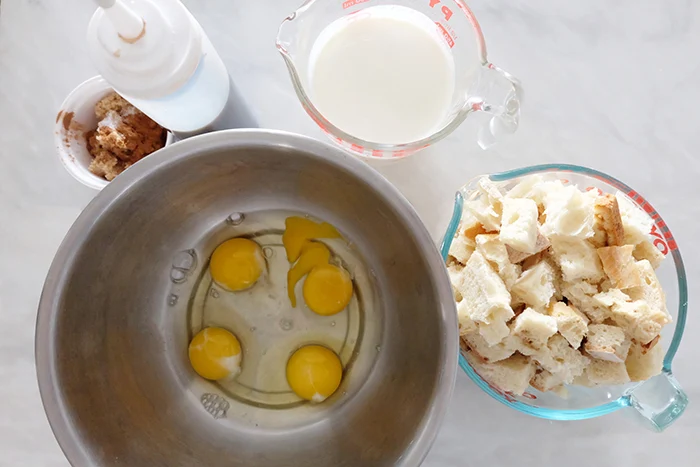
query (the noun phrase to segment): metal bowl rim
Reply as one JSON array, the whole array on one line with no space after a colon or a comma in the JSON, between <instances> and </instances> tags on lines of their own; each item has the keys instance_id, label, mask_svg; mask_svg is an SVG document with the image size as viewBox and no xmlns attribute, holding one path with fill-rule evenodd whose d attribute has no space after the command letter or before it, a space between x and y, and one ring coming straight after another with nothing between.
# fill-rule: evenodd
<instances>
[{"instance_id":1,"label":"metal bowl rim","mask_svg":"<svg viewBox=\"0 0 700 467\"><path fill-rule=\"evenodd\" d=\"M137 163L114 180L91 201L74 222L59 247L49 269L39 301L35 335L35 361L40 394L46 415L57 442L72 465L87 465L92 457L82 448L79 436L67 421L66 409L58 389L53 342L57 316L54 307L60 300L63 284L83 240L114 203L130 189L169 165L190 157L204 156L212 150L256 146L269 146L303 151L307 156L329 163L358 177L376 189L407 223L419 244L423 246L439 300L443 347L444 363L436 386L433 403L426 413L413 441L397 461L397 466L418 466L423 461L434 441L447 409L455 383L458 365L458 329L455 306L447 273L438 250L425 226L406 198L384 177L365 163L329 144L301 135L277 130L246 129L221 131L193 137L166 147Z\"/></svg>"}]
</instances>

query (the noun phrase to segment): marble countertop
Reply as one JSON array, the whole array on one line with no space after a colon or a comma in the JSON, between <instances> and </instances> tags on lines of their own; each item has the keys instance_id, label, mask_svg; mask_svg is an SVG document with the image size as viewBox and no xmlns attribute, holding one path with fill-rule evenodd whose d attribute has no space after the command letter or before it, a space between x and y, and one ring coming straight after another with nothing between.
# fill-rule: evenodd
<instances>
[{"instance_id":1,"label":"marble countertop","mask_svg":"<svg viewBox=\"0 0 700 467\"><path fill-rule=\"evenodd\" d=\"M691 296L690 319L673 369L692 401L685 415L661 436L646 430L624 410L603 418L579 422L550 422L520 414L487 397L461 372L445 423L424 465L431 467L501 465L634 466L659 466L671 459L676 467L697 465L700 430L700 375L696 369L700 353L693 343L700 335L694 316L693 298L700 292L700 243L700 182L700 132L697 128L697 110L700 99L700 3L689 0L639 1L474 0L470 2L487 38L490 60L521 78L527 93L520 130L512 139L485 152L477 148L475 123L468 121L450 137L413 158L377 168L407 195L437 240L444 232L456 188L476 175L544 162L565 162L591 166L624 180L651 201L672 229L686 261ZM46 272L59 243L75 218L96 193L76 182L63 169L54 151L52 133L55 115L63 98L80 82L96 74L87 57L83 34L95 4L86 0L0 0L0 226L0 401L0 466L68 466L53 437L42 408L35 376L33 346L36 308ZM279 23L301 0L190 0L184 1L205 28L262 127L281 129L322 137L297 100L273 41Z\"/></svg>"}]
</instances>

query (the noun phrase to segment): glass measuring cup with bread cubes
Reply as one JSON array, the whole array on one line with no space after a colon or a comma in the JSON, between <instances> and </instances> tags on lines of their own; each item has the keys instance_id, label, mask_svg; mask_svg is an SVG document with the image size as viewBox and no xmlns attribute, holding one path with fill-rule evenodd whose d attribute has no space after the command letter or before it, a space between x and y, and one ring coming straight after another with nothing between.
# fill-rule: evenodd
<instances>
[{"instance_id":1,"label":"glass measuring cup with bread cubes","mask_svg":"<svg viewBox=\"0 0 700 467\"><path fill-rule=\"evenodd\" d=\"M501 402L523 412L543 418L562 420L584 419L604 415L624 407L632 406L657 430L662 430L683 413L688 399L671 373L671 365L683 333L687 304L687 287L682 259L671 232L656 211L640 195L620 181L592 169L568 165L541 165L480 177L458 191L453 216L442 246L457 303L460 332L460 366L482 389Z\"/></svg>"}]
</instances>

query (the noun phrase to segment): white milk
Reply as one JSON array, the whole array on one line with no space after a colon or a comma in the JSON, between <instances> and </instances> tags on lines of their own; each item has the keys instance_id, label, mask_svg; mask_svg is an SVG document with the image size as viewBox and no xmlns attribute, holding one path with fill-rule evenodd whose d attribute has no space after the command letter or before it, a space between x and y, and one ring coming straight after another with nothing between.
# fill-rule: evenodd
<instances>
[{"instance_id":1,"label":"white milk","mask_svg":"<svg viewBox=\"0 0 700 467\"><path fill-rule=\"evenodd\" d=\"M310 62L310 89L312 102L327 119L341 130L360 139L376 143L393 144L413 142L428 136L440 128L445 121L452 99L455 83L454 61L448 46L439 34L435 25L428 17L412 9L401 6L376 6L337 20L324 29L314 44Z\"/></svg>"}]
</instances>

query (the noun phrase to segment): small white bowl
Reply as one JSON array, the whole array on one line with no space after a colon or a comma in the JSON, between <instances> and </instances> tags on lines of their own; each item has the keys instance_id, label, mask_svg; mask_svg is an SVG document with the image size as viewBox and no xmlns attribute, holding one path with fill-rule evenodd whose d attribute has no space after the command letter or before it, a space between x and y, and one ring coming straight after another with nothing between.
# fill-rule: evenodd
<instances>
[{"instance_id":1,"label":"small white bowl","mask_svg":"<svg viewBox=\"0 0 700 467\"><path fill-rule=\"evenodd\" d=\"M55 142L58 154L65 168L76 180L93 189L101 190L110 182L105 179L90 172L89 167L93 159L87 148L86 133L97 127L98 121L95 115L94 109L97 102L114 91L112 87L100 76L95 76L78 85L65 99L56 118L55 131ZM168 131L165 146L169 145L172 141L172 134Z\"/></svg>"}]
</instances>

